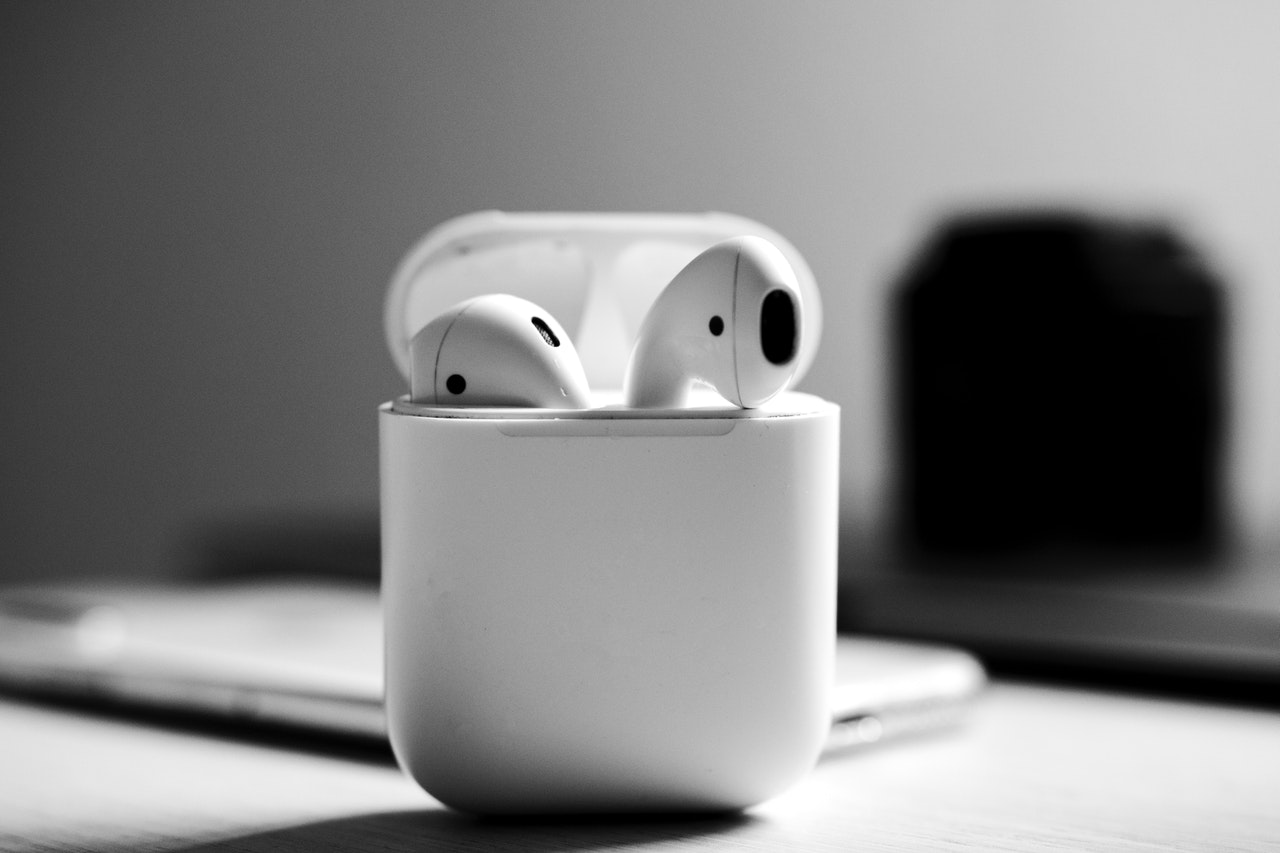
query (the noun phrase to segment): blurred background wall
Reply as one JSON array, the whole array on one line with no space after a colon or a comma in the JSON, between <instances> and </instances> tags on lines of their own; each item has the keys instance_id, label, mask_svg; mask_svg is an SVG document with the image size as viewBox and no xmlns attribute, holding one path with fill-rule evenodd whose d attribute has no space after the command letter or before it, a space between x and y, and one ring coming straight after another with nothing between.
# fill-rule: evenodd
<instances>
[{"instance_id":1,"label":"blurred background wall","mask_svg":"<svg viewBox=\"0 0 1280 853\"><path fill-rule=\"evenodd\" d=\"M809 259L825 295L826 339L804 387L844 405L842 546L847 557L874 546L884 529L892 486L884 314L892 283L938 218L971 207L1060 204L1170 220L1199 246L1230 287L1232 386L1229 504L1245 541L1268 540L1280 515L1280 167L1280 5L1266 2L504 3L78 3L8 1L0 18L0 579L191 573L211 527L304 517L372 525L377 505L376 405L404 390L382 342L382 292L400 256L433 224L473 209L726 210L761 220L788 236Z\"/></svg>"}]
</instances>

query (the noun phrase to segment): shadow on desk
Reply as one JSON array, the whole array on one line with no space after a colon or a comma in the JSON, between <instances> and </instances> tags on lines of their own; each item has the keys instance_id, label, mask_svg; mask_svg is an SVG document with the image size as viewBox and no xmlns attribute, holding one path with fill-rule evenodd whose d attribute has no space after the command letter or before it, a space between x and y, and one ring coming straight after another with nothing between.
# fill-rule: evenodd
<instances>
[{"instance_id":1,"label":"shadow on desk","mask_svg":"<svg viewBox=\"0 0 1280 853\"><path fill-rule=\"evenodd\" d=\"M181 849L183 853L218 853L222 851L347 851L351 850L416 851L445 849L543 851L556 850L583 851L696 839L701 836L723 835L747 828L760 819L741 813L704 816L612 816L569 818L480 819L441 809L423 809L380 813L328 820L254 833Z\"/></svg>"}]
</instances>

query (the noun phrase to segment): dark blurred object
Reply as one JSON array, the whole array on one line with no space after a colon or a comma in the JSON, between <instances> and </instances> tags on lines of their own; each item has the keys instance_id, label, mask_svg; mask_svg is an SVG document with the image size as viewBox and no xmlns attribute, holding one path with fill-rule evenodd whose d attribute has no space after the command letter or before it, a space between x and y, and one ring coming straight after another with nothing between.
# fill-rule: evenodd
<instances>
[{"instance_id":1,"label":"dark blurred object","mask_svg":"<svg viewBox=\"0 0 1280 853\"><path fill-rule=\"evenodd\" d=\"M345 580L375 584L379 581L381 562L378 514L359 511L320 513L278 511L227 517L205 523L190 533L186 539L188 561L194 568L194 578L217 580L248 578L276 578L294 576L312 579Z\"/></svg>"},{"instance_id":2,"label":"dark blurred object","mask_svg":"<svg viewBox=\"0 0 1280 853\"><path fill-rule=\"evenodd\" d=\"M992 557L1092 553L1209 554L1222 535L1219 460L1224 404L1223 377L1224 298L1221 288L1191 249L1168 226L1122 223L1068 212L972 215L951 220L933 237L900 286L895 307L896 381L903 530L908 546L928 554Z\"/></svg>"}]
</instances>

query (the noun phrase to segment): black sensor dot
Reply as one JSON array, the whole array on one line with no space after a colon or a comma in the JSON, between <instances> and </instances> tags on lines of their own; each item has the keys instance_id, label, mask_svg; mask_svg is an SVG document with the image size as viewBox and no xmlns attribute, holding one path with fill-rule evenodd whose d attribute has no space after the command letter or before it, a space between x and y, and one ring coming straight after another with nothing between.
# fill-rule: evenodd
<instances>
[{"instance_id":1,"label":"black sensor dot","mask_svg":"<svg viewBox=\"0 0 1280 853\"><path fill-rule=\"evenodd\" d=\"M465 378L459 374L451 374L446 381L446 387L449 392L456 395L464 392L467 384Z\"/></svg>"},{"instance_id":2,"label":"black sensor dot","mask_svg":"<svg viewBox=\"0 0 1280 853\"><path fill-rule=\"evenodd\" d=\"M708 326L710 331L713 336L720 336L724 330L724 321L719 315L711 316Z\"/></svg>"}]
</instances>

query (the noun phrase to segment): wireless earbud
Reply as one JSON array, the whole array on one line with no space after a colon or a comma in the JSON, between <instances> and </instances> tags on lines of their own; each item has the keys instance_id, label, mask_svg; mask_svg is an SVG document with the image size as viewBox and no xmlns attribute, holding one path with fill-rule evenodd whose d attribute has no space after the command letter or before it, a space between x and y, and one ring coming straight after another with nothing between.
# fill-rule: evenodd
<instances>
[{"instance_id":1,"label":"wireless earbud","mask_svg":"<svg viewBox=\"0 0 1280 853\"><path fill-rule=\"evenodd\" d=\"M705 382L734 404L749 409L763 404L789 385L795 374L802 328L799 291L795 274L780 250L762 238L748 236L730 239L710 247L685 266L658 297L643 322L627 368L624 390L626 404L638 408L673 408L683 406L694 381Z\"/></svg>"},{"instance_id":2,"label":"wireless earbud","mask_svg":"<svg viewBox=\"0 0 1280 853\"><path fill-rule=\"evenodd\" d=\"M532 302L500 293L467 299L433 320L415 334L410 344L411 399L418 404L558 408L585 408L591 405L586 377L577 353L566 332L555 319Z\"/></svg>"}]
</instances>

